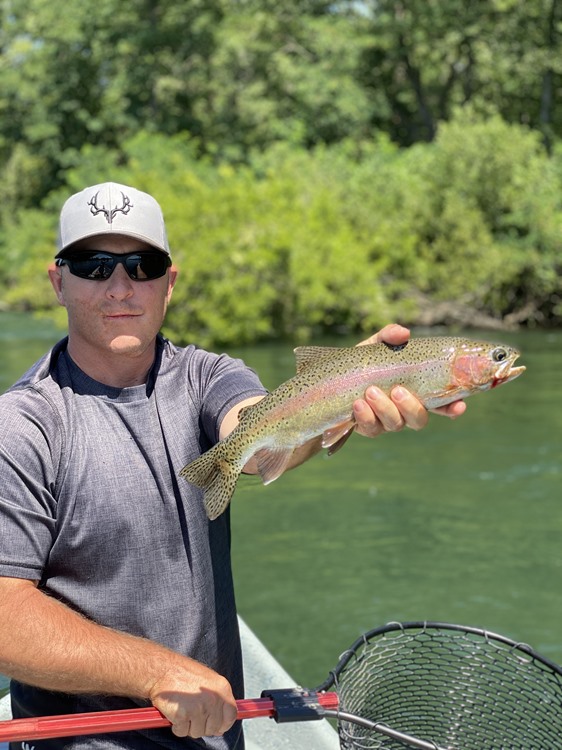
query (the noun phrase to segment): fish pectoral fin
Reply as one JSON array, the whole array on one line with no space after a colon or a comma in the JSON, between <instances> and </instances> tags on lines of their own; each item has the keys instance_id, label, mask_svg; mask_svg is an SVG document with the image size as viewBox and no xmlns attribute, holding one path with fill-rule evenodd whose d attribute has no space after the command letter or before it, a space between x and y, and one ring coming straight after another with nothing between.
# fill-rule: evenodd
<instances>
[{"instance_id":1,"label":"fish pectoral fin","mask_svg":"<svg viewBox=\"0 0 562 750\"><path fill-rule=\"evenodd\" d=\"M286 469L293 454L293 448L283 449L275 449L263 448L256 452L254 457L257 463L258 471L264 484L269 484L278 478Z\"/></svg>"},{"instance_id":2,"label":"fish pectoral fin","mask_svg":"<svg viewBox=\"0 0 562 750\"><path fill-rule=\"evenodd\" d=\"M322 437L322 448L328 448L328 455L332 455L340 449L350 437L355 427L355 418L351 418L324 431Z\"/></svg>"}]
</instances>

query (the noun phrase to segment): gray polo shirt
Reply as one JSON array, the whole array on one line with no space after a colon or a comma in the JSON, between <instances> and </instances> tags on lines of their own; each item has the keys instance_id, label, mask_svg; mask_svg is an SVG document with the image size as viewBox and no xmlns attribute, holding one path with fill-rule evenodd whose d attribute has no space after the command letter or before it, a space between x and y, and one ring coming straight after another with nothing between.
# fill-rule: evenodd
<instances>
[{"instance_id":1,"label":"gray polo shirt","mask_svg":"<svg viewBox=\"0 0 562 750\"><path fill-rule=\"evenodd\" d=\"M121 389L105 386L89 378L70 360L64 339L0 398L0 575L39 580L40 588L98 623L162 643L215 669L230 680L237 698L243 694L241 662L230 559L230 528L228 511L212 523L206 518L201 491L178 477L180 469L216 442L221 421L231 407L245 398L266 393L255 374L240 361L191 347L179 348L159 337L157 357L147 384ZM241 748L238 725L223 738L180 741L168 730L32 743L36 749L124 747L137 748L176 747ZM49 692L12 682L13 715L19 716L132 707L131 700L104 696L77 696Z\"/></svg>"}]
</instances>

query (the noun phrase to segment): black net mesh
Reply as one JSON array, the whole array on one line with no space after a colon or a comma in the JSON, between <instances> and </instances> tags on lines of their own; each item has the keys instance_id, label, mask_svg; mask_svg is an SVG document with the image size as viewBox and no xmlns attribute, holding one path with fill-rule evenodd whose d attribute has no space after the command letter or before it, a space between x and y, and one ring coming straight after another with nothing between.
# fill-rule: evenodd
<instances>
[{"instance_id":1,"label":"black net mesh","mask_svg":"<svg viewBox=\"0 0 562 750\"><path fill-rule=\"evenodd\" d=\"M341 710L376 722L450 750L562 750L562 674L560 668L536 655L530 648L482 631L443 624L403 624L388 632L374 631L346 653L335 671L336 684ZM347 722L339 722L340 743L343 750L357 748L403 750L404 743Z\"/></svg>"}]
</instances>

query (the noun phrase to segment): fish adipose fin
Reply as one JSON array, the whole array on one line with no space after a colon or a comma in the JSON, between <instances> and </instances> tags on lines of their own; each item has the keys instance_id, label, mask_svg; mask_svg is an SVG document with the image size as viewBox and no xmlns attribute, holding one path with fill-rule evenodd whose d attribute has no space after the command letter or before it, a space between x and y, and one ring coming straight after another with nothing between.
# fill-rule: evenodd
<instances>
[{"instance_id":1,"label":"fish adipose fin","mask_svg":"<svg viewBox=\"0 0 562 750\"><path fill-rule=\"evenodd\" d=\"M353 417L341 423L334 426L324 431L322 437L322 448L328 448L328 455L332 455L340 449L347 441L353 432L355 427L355 421Z\"/></svg>"},{"instance_id":2,"label":"fish adipose fin","mask_svg":"<svg viewBox=\"0 0 562 750\"><path fill-rule=\"evenodd\" d=\"M285 449L274 449L262 448L256 452L254 457L256 460L258 470L264 484L269 484L278 478L286 469L293 454L293 448Z\"/></svg>"},{"instance_id":3,"label":"fish adipose fin","mask_svg":"<svg viewBox=\"0 0 562 750\"><path fill-rule=\"evenodd\" d=\"M214 520L225 511L234 492L240 471L236 466L223 457L223 445L219 443L194 461L184 467L180 472L180 476L196 486L204 489L204 502L207 515L210 520Z\"/></svg>"}]
</instances>

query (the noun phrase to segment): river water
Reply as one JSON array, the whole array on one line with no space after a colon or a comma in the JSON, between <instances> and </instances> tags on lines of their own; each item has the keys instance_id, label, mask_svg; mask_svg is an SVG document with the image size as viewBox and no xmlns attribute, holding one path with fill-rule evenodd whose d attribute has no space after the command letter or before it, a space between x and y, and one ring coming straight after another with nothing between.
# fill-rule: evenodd
<instances>
[{"instance_id":1,"label":"river water","mask_svg":"<svg viewBox=\"0 0 562 750\"><path fill-rule=\"evenodd\" d=\"M562 501L562 331L480 335L520 347L527 372L512 384L468 400L468 412L455 422L431 415L429 426L421 432L406 431L369 440L354 435L343 450L330 458L319 456L265 488L253 477L242 477L233 504L233 552L239 612L298 683L311 686L323 680L342 652L363 632L388 621L439 620L486 628L526 643L554 661L562 664ZM26 316L1 315L0 391L8 387L61 333ZM232 350L256 368L269 388L295 374L291 347L284 343ZM328 343L343 345L353 342L339 339ZM478 331L466 334L478 339Z\"/></svg>"}]
</instances>

